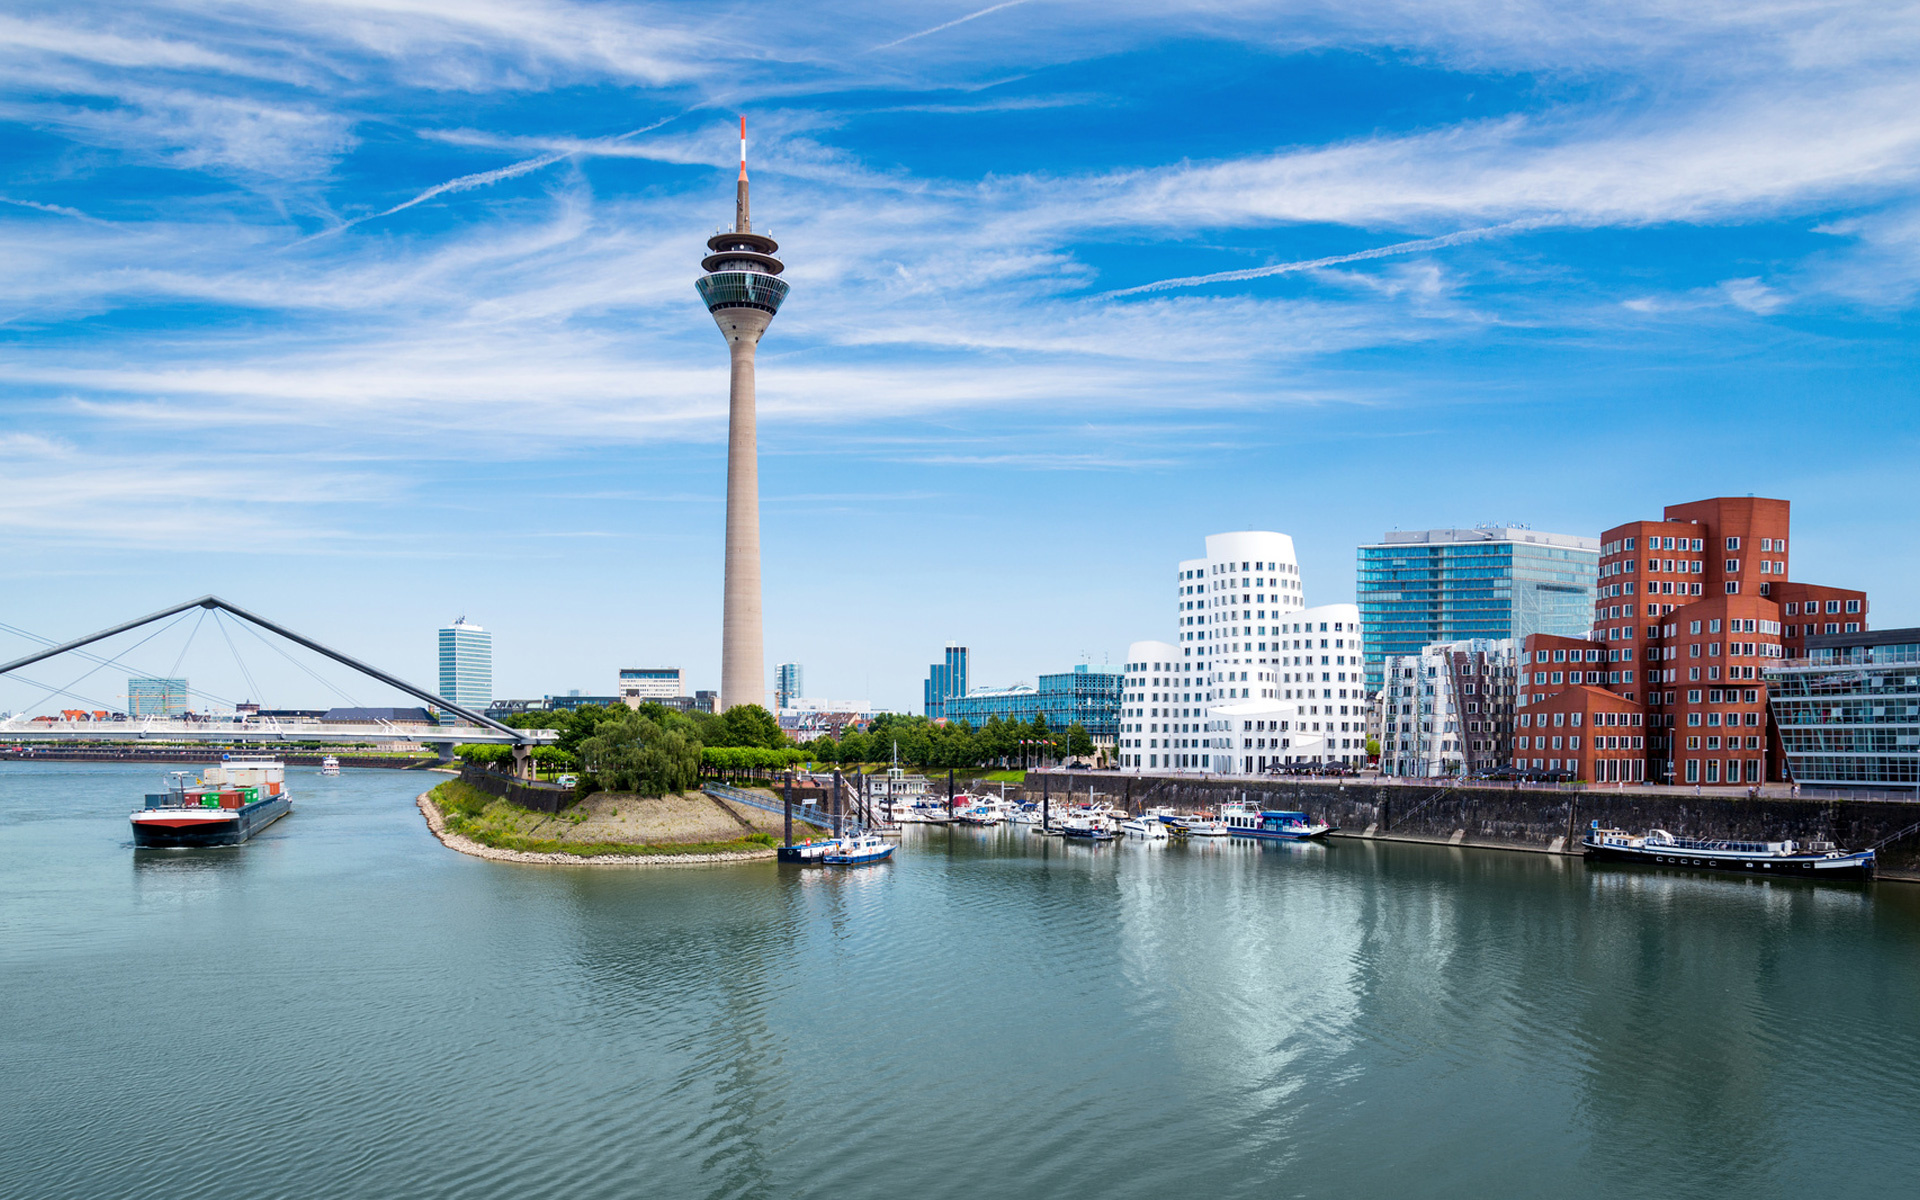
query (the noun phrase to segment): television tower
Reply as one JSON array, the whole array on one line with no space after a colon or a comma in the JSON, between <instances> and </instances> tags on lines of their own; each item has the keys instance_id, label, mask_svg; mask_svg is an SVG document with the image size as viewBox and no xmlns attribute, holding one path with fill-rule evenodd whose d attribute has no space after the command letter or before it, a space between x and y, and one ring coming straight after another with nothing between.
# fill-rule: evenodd
<instances>
[{"instance_id":1,"label":"television tower","mask_svg":"<svg viewBox=\"0 0 1920 1200\"><path fill-rule=\"evenodd\" d=\"M740 169L733 229L710 237L697 289L728 345L731 361L722 660L720 711L742 704L765 704L765 691L757 466L755 347L788 293L789 285L776 277L784 271L775 239L750 231L745 124L742 116Z\"/></svg>"}]
</instances>

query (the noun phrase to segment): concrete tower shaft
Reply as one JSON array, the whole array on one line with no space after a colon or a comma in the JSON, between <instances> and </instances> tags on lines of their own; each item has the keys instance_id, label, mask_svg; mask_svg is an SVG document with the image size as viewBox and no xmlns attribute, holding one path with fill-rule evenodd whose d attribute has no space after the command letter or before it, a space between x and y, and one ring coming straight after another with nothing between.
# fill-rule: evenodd
<instances>
[{"instance_id":1,"label":"concrete tower shaft","mask_svg":"<svg viewBox=\"0 0 1920 1200\"><path fill-rule=\"evenodd\" d=\"M751 232L743 119L741 169L737 185L735 226L711 237L696 287L728 345L731 361L721 695L720 710L747 703L766 705L758 496L755 349L788 292L788 284L776 277L784 271L773 238Z\"/></svg>"}]
</instances>

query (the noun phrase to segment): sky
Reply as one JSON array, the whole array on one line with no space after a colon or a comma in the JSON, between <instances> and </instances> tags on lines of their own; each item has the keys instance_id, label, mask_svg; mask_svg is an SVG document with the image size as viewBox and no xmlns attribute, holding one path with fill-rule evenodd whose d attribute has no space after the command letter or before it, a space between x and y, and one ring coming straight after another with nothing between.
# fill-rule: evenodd
<instances>
[{"instance_id":1,"label":"sky","mask_svg":"<svg viewBox=\"0 0 1920 1200\"><path fill-rule=\"evenodd\" d=\"M809 694L917 711L924 672L949 640L972 647L975 684L1011 684L1173 633L1172 570L1214 531L1269 528L1293 535L1310 605L1352 600L1355 547L1392 530L1507 522L1584 535L1702 496L1760 494L1793 501L1795 578L1868 590L1874 627L1920 624L1913 493L1920 240L1920 3L1471 0L625 4L490 0L201 0L123 4L13 2L0 17L0 659L211 592L432 687L435 629L460 615L495 632L495 696L612 692L619 666L681 665L690 687L718 686L728 357L692 286L707 235L731 221L739 118L748 120L755 228L779 238L793 291L758 351L767 664L802 662ZM111 703L129 671L187 674L206 695L293 707L395 696L191 618L106 666L67 660L0 684L0 710L59 708L51 687Z\"/></svg>"}]
</instances>

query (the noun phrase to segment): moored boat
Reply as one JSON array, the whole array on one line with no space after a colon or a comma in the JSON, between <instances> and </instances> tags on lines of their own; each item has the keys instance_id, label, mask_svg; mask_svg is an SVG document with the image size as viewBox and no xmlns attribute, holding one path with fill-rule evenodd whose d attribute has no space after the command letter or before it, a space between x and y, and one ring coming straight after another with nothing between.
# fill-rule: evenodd
<instances>
[{"instance_id":1,"label":"moored boat","mask_svg":"<svg viewBox=\"0 0 1920 1200\"><path fill-rule=\"evenodd\" d=\"M824 862L826 855L840 845L842 838L821 838L778 847L776 857L778 862L808 865L817 865Z\"/></svg>"},{"instance_id":2,"label":"moored boat","mask_svg":"<svg viewBox=\"0 0 1920 1200\"><path fill-rule=\"evenodd\" d=\"M1131 838L1147 840L1168 840L1171 836L1170 827L1155 816L1142 815L1121 822L1119 827L1122 833Z\"/></svg>"},{"instance_id":3,"label":"moored boat","mask_svg":"<svg viewBox=\"0 0 1920 1200\"><path fill-rule=\"evenodd\" d=\"M1242 811L1225 812L1223 822L1231 836L1263 840L1300 841L1323 837L1335 830L1330 824L1312 821L1306 813L1294 811Z\"/></svg>"},{"instance_id":4,"label":"moored boat","mask_svg":"<svg viewBox=\"0 0 1920 1200\"><path fill-rule=\"evenodd\" d=\"M1820 841L1802 845L1791 840L1769 842L1720 839L1678 838L1661 829L1652 829L1644 836L1635 836L1618 829L1602 829L1595 820L1582 840L1584 856L1592 861L1635 863L1643 865L1708 869L1766 876L1844 880L1872 879L1877 858L1874 849L1848 851Z\"/></svg>"},{"instance_id":5,"label":"moored boat","mask_svg":"<svg viewBox=\"0 0 1920 1200\"><path fill-rule=\"evenodd\" d=\"M198 781L189 784L187 772L171 773L165 792L148 794L144 808L129 815L134 845L140 848L171 848L239 845L291 811L290 795L284 785L284 765L273 758L228 758L217 766L206 768Z\"/></svg>"},{"instance_id":6,"label":"moored boat","mask_svg":"<svg viewBox=\"0 0 1920 1200\"><path fill-rule=\"evenodd\" d=\"M863 835L840 839L837 845L826 853L821 861L827 865L860 865L879 862L891 858L895 845L875 835Z\"/></svg>"}]
</instances>

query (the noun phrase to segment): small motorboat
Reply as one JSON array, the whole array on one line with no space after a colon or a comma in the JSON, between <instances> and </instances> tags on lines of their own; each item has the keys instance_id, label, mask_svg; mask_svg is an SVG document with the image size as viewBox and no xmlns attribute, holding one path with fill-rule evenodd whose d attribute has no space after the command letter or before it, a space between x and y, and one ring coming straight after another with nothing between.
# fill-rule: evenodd
<instances>
[{"instance_id":1,"label":"small motorboat","mask_svg":"<svg viewBox=\"0 0 1920 1200\"><path fill-rule=\"evenodd\" d=\"M1142 815L1121 822L1119 827L1122 833L1129 837L1147 840L1167 840L1171 836L1170 827L1155 816Z\"/></svg>"},{"instance_id":2,"label":"small motorboat","mask_svg":"<svg viewBox=\"0 0 1920 1200\"><path fill-rule=\"evenodd\" d=\"M1207 838L1229 836L1230 830L1227 823L1198 815L1175 819L1171 827L1179 836Z\"/></svg>"},{"instance_id":3,"label":"small motorboat","mask_svg":"<svg viewBox=\"0 0 1920 1200\"><path fill-rule=\"evenodd\" d=\"M1103 818L1091 816L1069 816L1060 825L1059 832L1065 839L1091 842L1110 841L1114 840L1115 834Z\"/></svg>"},{"instance_id":4,"label":"small motorboat","mask_svg":"<svg viewBox=\"0 0 1920 1200\"><path fill-rule=\"evenodd\" d=\"M861 865L883 861L890 858L895 849L894 844L876 835L864 834L853 837L840 839L837 845L823 856L822 862L827 865Z\"/></svg>"}]
</instances>

